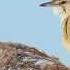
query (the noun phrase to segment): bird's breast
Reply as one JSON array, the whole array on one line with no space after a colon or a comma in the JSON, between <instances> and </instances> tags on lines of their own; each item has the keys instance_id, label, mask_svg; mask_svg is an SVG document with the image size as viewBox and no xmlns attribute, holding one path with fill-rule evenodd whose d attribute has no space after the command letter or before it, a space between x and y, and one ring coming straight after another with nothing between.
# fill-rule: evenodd
<instances>
[{"instance_id":1,"label":"bird's breast","mask_svg":"<svg viewBox=\"0 0 70 70\"><path fill-rule=\"evenodd\" d=\"M63 42L66 50L67 49L69 52L70 50L70 16L68 16L65 20L64 18L63 25L64 23L63 32L63 36L62 34Z\"/></svg>"}]
</instances>

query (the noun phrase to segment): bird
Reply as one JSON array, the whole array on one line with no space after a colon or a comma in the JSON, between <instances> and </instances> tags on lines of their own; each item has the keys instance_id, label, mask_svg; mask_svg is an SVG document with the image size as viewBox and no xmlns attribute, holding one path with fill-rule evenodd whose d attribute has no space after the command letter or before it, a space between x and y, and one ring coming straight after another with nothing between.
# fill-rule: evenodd
<instances>
[{"instance_id":1,"label":"bird","mask_svg":"<svg viewBox=\"0 0 70 70\"><path fill-rule=\"evenodd\" d=\"M62 37L62 42L65 49L70 53L70 0L51 0L53 1L41 3L40 6L41 7L52 7L53 8L54 6L55 11L58 11L60 18L62 26L61 24L61 31L62 29L61 34L62 32L62 35L61 39ZM56 8L56 9L55 10L55 8Z\"/></svg>"}]
</instances>

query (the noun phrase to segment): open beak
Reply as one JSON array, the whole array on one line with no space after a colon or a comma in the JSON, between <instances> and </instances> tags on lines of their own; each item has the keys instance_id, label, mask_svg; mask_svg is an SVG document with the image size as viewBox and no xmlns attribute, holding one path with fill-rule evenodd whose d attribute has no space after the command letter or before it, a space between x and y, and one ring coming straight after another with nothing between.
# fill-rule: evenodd
<instances>
[{"instance_id":1,"label":"open beak","mask_svg":"<svg viewBox=\"0 0 70 70\"><path fill-rule=\"evenodd\" d=\"M50 1L52 2L48 2L40 4L41 7L50 7L55 6L59 6L59 1Z\"/></svg>"}]
</instances>

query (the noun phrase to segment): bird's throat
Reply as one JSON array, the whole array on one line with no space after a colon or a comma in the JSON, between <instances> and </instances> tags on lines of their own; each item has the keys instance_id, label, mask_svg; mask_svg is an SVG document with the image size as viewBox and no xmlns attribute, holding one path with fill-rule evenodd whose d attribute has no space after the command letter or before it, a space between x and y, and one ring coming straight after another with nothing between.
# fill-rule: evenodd
<instances>
[{"instance_id":1,"label":"bird's throat","mask_svg":"<svg viewBox=\"0 0 70 70\"><path fill-rule=\"evenodd\" d=\"M53 10L56 15L58 15L61 22L62 24L62 21L66 18L66 14L63 10L62 7L53 7Z\"/></svg>"}]
</instances>

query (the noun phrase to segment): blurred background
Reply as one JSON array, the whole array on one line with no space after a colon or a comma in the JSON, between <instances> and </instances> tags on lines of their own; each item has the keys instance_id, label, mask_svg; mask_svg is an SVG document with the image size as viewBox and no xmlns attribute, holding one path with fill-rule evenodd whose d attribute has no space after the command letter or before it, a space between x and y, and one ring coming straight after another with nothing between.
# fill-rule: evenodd
<instances>
[{"instance_id":1,"label":"blurred background","mask_svg":"<svg viewBox=\"0 0 70 70\"><path fill-rule=\"evenodd\" d=\"M42 50L51 55L56 55L54 56L59 57L62 62L67 65L70 65L70 55L64 48L61 43L61 37L60 33L61 35L60 28L60 20L58 16L54 14L53 13L52 9L48 7L49 8L43 8L39 7L39 4L43 3L41 2L46 2L46 0L4 0L0 0L0 41L5 41L18 42L28 44L38 48ZM48 1L50 0L47 0Z\"/></svg>"}]
</instances>

